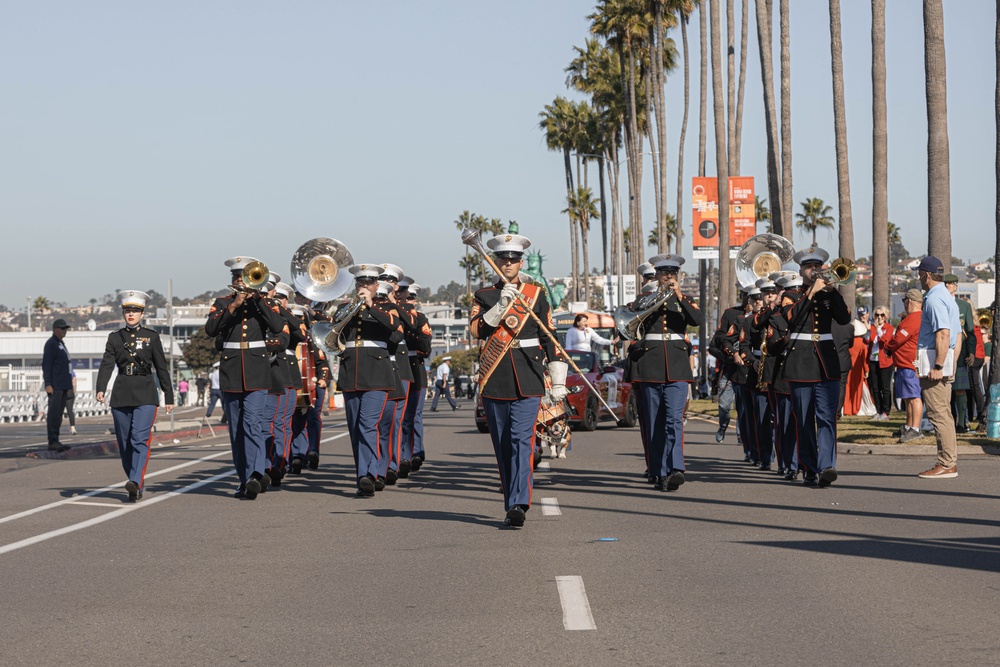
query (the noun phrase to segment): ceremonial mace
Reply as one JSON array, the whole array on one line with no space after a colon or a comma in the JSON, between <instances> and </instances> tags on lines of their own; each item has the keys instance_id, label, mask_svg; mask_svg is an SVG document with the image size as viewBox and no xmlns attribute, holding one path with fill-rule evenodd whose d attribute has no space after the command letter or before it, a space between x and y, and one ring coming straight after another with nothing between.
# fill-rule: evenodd
<instances>
[{"instance_id":1,"label":"ceremonial mace","mask_svg":"<svg viewBox=\"0 0 1000 667\"><path fill-rule=\"evenodd\" d=\"M551 340L559 353L562 354L568 364L580 377L598 399L603 407L614 417L614 412L597 389L588 381L585 375L564 349L553 332L541 320L521 293L517 292L516 296L530 316L535 320L539 327ZM505 284L509 282L497 266L482 242L479 230L465 229L462 234L462 242L471 247L481 254Z\"/></svg>"}]
</instances>

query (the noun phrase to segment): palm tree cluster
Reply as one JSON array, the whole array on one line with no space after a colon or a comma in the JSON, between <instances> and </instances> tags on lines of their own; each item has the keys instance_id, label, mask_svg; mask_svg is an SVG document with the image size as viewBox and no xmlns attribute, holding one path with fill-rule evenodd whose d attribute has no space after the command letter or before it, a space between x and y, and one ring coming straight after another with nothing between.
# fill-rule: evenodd
<instances>
[{"instance_id":1,"label":"palm tree cluster","mask_svg":"<svg viewBox=\"0 0 1000 667\"><path fill-rule=\"evenodd\" d=\"M586 98L578 102L560 95L539 114L548 149L563 153L572 263L574 301L588 291L586 241L592 219L600 217L604 273L631 273L642 260L645 241L654 239L658 253L681 248L685 187L683 169L689 100L689 57L687 26L692 13L698 9L700 40L700 87L698 175L706 175L707 91L711 86L716 148L715 171L721 185L740 173L741 144L750 0L725 0L725 18L720 15L721 0L598 0L588 19L591 32L566 68L568 89ZM793 226L815 239L817 228L838 229L839 256L855 258L850 186L840 0L828 0L833 101L833 137L837 169L837 218L820 199L806 198L799 213L792 211L790 0L753 0L761 71L767 154L767 218L758 218L774 233L792 240ZM945 57L942 0L922 0L928 133L928 252L941 258L949 270L951 259ZM873 159L873 303L887 305L890 244L888 227L885 34L885 0L871 0ZM668 211L665 79L682 63L684 79L681 130L677 150L676 207ZM648 236L642 228L642 183L647 154L653 170L655 225ZM722 261L719 266L718 299L729 304L736 298L732 262ZM720 206L718 226L721 256L728 257L729 227L728 206ZM588 163L597 162L600 193L595 199L588 181ZM774 66L774 4L777 8L779 58ZM846 300L854 305L854 286L841 286ZM681 54L668 34L675 30L681 35ZM739 32L734 25L737 8L742 11ZM618 193L628 193L624 206ZM624 182L619 166L625 165Z\"/></svg>"}]
</instances>

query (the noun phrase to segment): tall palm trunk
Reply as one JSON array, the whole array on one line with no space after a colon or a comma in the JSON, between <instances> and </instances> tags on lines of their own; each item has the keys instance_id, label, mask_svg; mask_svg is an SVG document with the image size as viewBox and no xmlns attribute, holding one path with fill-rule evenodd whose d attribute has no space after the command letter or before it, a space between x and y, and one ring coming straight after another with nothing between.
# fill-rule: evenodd
<instances>
[{"instance_id":1,"label":"tall palm trunk","mask_svg":"<svg viewBox=\"0 0 1000 667\"><path fill-rule=\"evenodd\" d=\"M629 39L628 44L628 87L629 107L632 111L630 121L630 126L633 143L633 148L630 161L632 165L635 178L634 184L630 179L629 189L630 201L630 212L629 225L631 248L628 270L632 273L642 260L645 240L643 233L641 198L642 184L643 140L638 128L638 121L636 87L636 58L633 46Z\"/></svg>"},{"instance_id":2,"label":"tall palm trunk","mask_svg":"<svg viewBox=\"0 0 1000 667\"><path fill-rule=\"evenodd\" d=\"M669 238L666 227L667 201L667 151L666 130L665 77L663 53L664 46L663 7L663 0L653 0L654 21L650 28L651 36L650 45L654 109L656 117L657 147L653 152L658 153L659 159L654 172L658 186L658 199L657 216L659 252L669 252Z\"/></svg>"},{"instance_id":3,"label":"tall palm trunk","mask_svg":"<svg viewBox=\"0 0 1000 667\"><path fill-rule=\"evenodd\" d=\"M786 226L782 206L781 185L778 167L779 143L773 77L772 50L772 18L767 0L755 0L758 43L760 55L765 113L765 124L767 143L767 156L768 192L771 214L772 232L790 239L791 233L791 223Z\"/></svg>"},{"instance_id":4,"label":"tall palm trunk","mask_svg":"<svg viewBox=\"0 0 1000 667\"><path fill-rule=\"evenodd\" d=\"M657 149L658 145L658 132L654 133L650 131L649 136L651 161L654 174L653 184L654 188L654 212L656 221L654 228L657 240L657 252L662 252L665 244L666 228L661 222L664 214L663 204L664 200L664 195L659 177L661 171L660 156ZM658 103L655 99L654 84L655 75L651 73L644 80L648 106L647 113L647 118L654 118L660 114L657 109ZM650 121L650 130L653 124Z\"/></svg>"},{"instance_id":5,"label":"tall palm trunk","mask_svg":"<svg viewBox=\"0 0 1000 667\"><path fill-rule=\"evenodd\" d=\"M924 0L923 11L924 22L925 74L928 138L928 253L937 257L943 262L946 273L951 271L950 189L949 142L947 126L946 73L943 8L941 0Z\"/></svg>"},{"instance_id":6,"label":"tall palm trunk","mask_svg":"<svg viewBox=\"0 0 1000 667\"><path fill-rule=\"evenodd\" d=\"M571 270L573 290L571 293L576 301L577 286L576 279L578 268L578 262L576 236L576 225L572 214L569 214L570 235L571 243ZM574 189L573 184L573 177L571 155L570 147L568 145L563 147L567 192L567 203L572 198Z\"/></svg>"},{"instance_id":7,"label":"tall palm trunk","mask_svg":"<svg viewBox=\"0 0 1000 667\"><path fill-rule=\"evenodd\" d=\"M792 184L791 106L790 97L790 48L789 25L789 7L788 0L779 0L780 48L780 58L781 80L780 86L781 106L781 140L782 208L788 229L788 234L791 235L791 219L793 207ZM770 7L767 14L771 15ZM772 1L768 0L769 7Z\"/></svg>"},{"instance_id":8,"label":"tall palm trunk","mask_svg":"<svg viewBox=\"0 0 1000 667\"><path fill-rule=\"evenodd\" d=\"M685 191L683 173L685 145L690 99L689 47L687 33L688 16L681 10L679 18L681 26L683 61L683 93L684 97L682 121L678 149L677 188L676 211L677 233L675 239L676 243L675 252L681 255L681 244L683 236L683 221L684 199L683 195Z\"/></svg>"},{"instance_id":9,"label":"tall palm trunk","mask_svg":"<svg viewBox=\"0 0 1000 667\"><path fill-rule=\"evenodd\" d=\"M587 309L590 309L591 299L590 270L589 267L589 247L588 243L589 221L581 218L580 226L580 230L582 250L583 269L582 273L583 299L587 305Z\"/></svg>"},{"instance_id":10,"label":"tall palm trunk","mask_svg":"<svg viewBox=\"0 0 1000 667\"><path fill-rule=\"evenodd\" d=\"M872 0L872 71L873 159L872 266L872 306L889 306L889 259L887 193L887 125L885 39L885 0Z\"/></svg>"},{"instance_id":11,"label":"tall palm trunk","mask_svg":"<svg viewBox=\"0 0 1000 667\"><path fill-rule=\"evenodd\" d=\"M702 177L706 175L707 104L708 77L707 73L709 60L708 51L706 0L702 0L699 9L700 61L700 91L698 175Z\"/></svg>"},{"instance_id":12,"label":"tall palm trunk","mask_svg":"<svg viewBox=\"0 0 1000 667\"><path fill-rule=\"evenodd\" d=\"M741 171L741 148L745 83L746 73L746 60L748 36L748 0L743 0L742 4L741 27L740 58L735 127L733 142L730 146L730 152L733 157L731 161L736 170L730 175L739 175Z\"/></svg>"},{"instance_id":13,"label":"tall palm trunk","mask_svg":"<svg viewBox=\"0 0 1000 667\"><path fill-rule=\"evenodd\" d=\"M734 11L733 4L734 0L726 0L726 11L727 33L726 38L727 48L726 52L727 70L726 84L727 88L727 146L728 168L730 176L737 175L738 171L734 163L735 154L732 149L736 142L735 133L736 119L735 84Z\"/></svg>"},{"instance_id":14,"label":"tall palm trunk","mask_svg":"<svg viewBox=\"0 0 1000 667\"><path fill-rule=\"evenodd\" d=\"M835 136L838 189L839 221L839 256L854 259L854 241L850 189L846 117L844 90L840 8L840 0L829 0L831 47ZM853 312L856 299L856 287L853 283L840 286L840 292L849 308Z\"/></svg>"},{"instance_id":15,"label":"tall palm trunk","mask_svg":"<svg viewBox=\"0 0 1000 667\"><path fill-rule=\"evenodd\" d=\"M709 0L711 23L711 43L716 155L719 207L719 249L720 253L719 270L719 309L736 301L732 265L729 259L729 247L730 233L729 226L727 142L723 92L721 50L722 46L719 5L720 0Z\"/></svg>"},{"instance_id":16,"label":"tall palm trunk","mask_svg":"<svg viewBox=\"0 0 1000 667\"><path fill-rule=\"evenodd\" d=\"M599 175L599 186L600 196L601 218L602 252L602 271L606 276L608 273L608 241L607 214L605 190L605 180L604 167L605 161L604 157L598 157Z\"/></svg>"},{"instance_id":17,"label":"tall palm trunk","mask_svg":"<svg viewBox=\"0 0 1000 667\"><path fill-rule=\"evenodd\" d=\"M988 384L991 386L1000 382L1000 354L997 342L1000 338L1000 319L998 315L1000 303L1000 143L998 141L995 158L995 218L996 234L994 264L995 282L995 297L992 312L993 322L991 330L991 339L995 342L992 346ZM1000 136L1000 0L997 0L996 15L995 43L996 57L995 65L996 71L995 94L995 126L996 136Z\"/></svg>"}]
</instances>

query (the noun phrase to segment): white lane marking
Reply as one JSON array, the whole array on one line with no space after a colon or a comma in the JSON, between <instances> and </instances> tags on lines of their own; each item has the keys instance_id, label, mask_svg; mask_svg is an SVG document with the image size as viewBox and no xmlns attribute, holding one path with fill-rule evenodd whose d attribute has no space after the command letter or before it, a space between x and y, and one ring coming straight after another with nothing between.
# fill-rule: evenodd
<instances>
[{"instance_id":1,"label":"white lane marking","mask_svg":"<svg viewBox=\"0 0 1000 667\"><path fill-rule=\"evenodd\" d=\"M542 498L540 499L542 514L544 516L548 516L561 515L562 513L556 498Z\"/></svg>"},{"instance_id":2,"label":"white lane marking","mask_svg":"<svg viewBox=\"0 0 1000 667\"><path fill-rule=\"evenodd\" d=\"M549 470L550 468L550 463L547 461L542 461L538 463L537 468L539 470Z\"/></svg>"},{"instance_id":3,"label":"white lane marking","mask_svg":"<svg viewBox=\"0 0 1000 667\"><path fill-rule=\"evenodd\" d=\"M196 489L235 474L231 472L225 472L176 490L159 495L147 501L125 507L121 509L75 524L58 529L0 547L0 555L4 554L42 542L63 535L90 527L121 516Z\"/></svg>"},{"instance_id":4,"label":"white lane marking","mask_svg":"<svg viewBox=\"0 0 1000 667\"><path fill-rule=\"evenodd\" d=\"M0 524L18 519L46 510L77 501L81 499L105 493L114 489L124 487L127 482L121 482L76 496L38 507L5 517L0 517ZM177 465L146 475L146 479L158 476L229 454L231 452L220 452L205 457Z\"/></svg>"},{"instance_id":5,"label":"white lane marking","mask_svg":"<svg viewBox=\"0 0 1000 667\"><path fill-rule=\"evenodd\" d=\"M114 508L120 508L122 503L107 503L99 502L77 501L73 501L68 505L82 505L99 507Z\"/></svg>"},{"instance_id":6,"label":"white lane marking","mask_svg":"<svg viewBox=\"0 0 1000 667\"><path fill-rule=\"evenodd\" d=\"M593 618L583 582L581 576L557 576L556 581L563 611L563 622L565 630L593 630L597 628Z\"/></svg>"},{"instance_id":7,"label":"white lane marking","mask_svg":"<svg viewBox=\"0 0 1000 667\"><path fill-rule=\"evenodd\" d=\"M348 432L343 433L320 440L320 443L323 443L338 439L350 435L350 433Z\"/></svg>"}]
</instances>

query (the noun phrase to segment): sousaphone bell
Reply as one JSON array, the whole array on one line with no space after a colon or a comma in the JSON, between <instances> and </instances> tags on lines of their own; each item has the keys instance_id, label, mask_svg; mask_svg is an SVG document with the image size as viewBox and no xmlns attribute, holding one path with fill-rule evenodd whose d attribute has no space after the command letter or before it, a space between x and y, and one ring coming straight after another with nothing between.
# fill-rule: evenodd
<instances>
[{"instance_id":1,"label":"sousaphone bell","mask_svg":"<svg viewBox=\"0 0 1000 667\"><path fill-rule=\"evenodd\" d=\"M780 271L784 265L790 261L795 253L795 249L791 242L779 235L768 233L756 235L743 244L738 251L735 261L736 277L742 287L752 287L758 279L769 277L772 273Z\"/></svg>"},{"instance_id":2,"label":"sousaphone bell","mask_svg":"<svg viewBox=\"0 0 1000 667\"><path fill-rule=\"evenodd\" d=\"M291 261L291 280L296 291L312 301L331 301L343 295L349 288L353 279L348 269L355 263L347 245L333 238L318 237L305 242L296 250Z\"/></svg>"}]
</instances>

